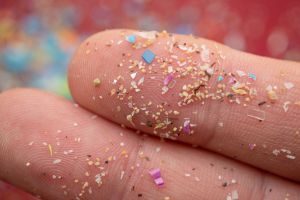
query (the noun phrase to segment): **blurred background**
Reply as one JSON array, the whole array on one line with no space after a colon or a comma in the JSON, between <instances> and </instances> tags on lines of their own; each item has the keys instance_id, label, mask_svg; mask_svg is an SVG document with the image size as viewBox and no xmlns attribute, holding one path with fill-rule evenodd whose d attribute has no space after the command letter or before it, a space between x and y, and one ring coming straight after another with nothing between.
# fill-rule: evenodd
<instances>
[{"instance_id":1,"label":"blurred background","mask_svg":"<svg viewBox=\"0 0 300 200\"><path fill-rule=\"evenodd\" d=\"M112 0L25 0L0 0L0 92L13 87L35 87L51 91L70 99L66 78L66 74L68 63L74 51L79 44L90 35L99 31L112 28L127 28L149 30L155 30L186 34L193 34L220 42L240 50L260 55L289 60L300 61L300 0L294 0L195 0ZM0 181L0 200L7 200L32 199L34 198Z\"/></svg>"}]
</instances>

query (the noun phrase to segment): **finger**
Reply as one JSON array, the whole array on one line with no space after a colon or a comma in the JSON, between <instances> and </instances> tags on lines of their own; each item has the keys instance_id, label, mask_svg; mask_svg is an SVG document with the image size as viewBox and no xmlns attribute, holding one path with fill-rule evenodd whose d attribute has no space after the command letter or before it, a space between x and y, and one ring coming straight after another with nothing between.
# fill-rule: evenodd
<instances>
[{"instance_id":1,"label":"finger","mask_svg":"<svg viewBox=\"0 0 300 200\"><path fill-rule=\"evenodd\" d=\"M96 34L85 41L79 48L70 64L69 75L69 83L72 95L76 101L84 107L108 119L135 129L173 139L179 140L209 149L291 179L300 181L300 161L297 157L300 153L299 117L300 113L299 101L300 89L299 84L300 67L298 63L270 59L239 52L213 42L191 36L171 35L164 33L157 33L151 38L153 34L128 30L110 30ZM147 62L143 56L146 50L151 50L156 57L151 61L151 53L146 54Z\"/></svg>"},{"instance_id":2,"label":"finger","mask_svg":"<svg viewBox=\"0 0 300 200\"><path fill-rule=\"evenodd\" d=\"M0 199L7 200L36 200L38 199L28 193L25 192L19 189L5 183L1 182L0 183Z\"/></svg>"},{"instance_id":3,"label":"finger","mask_svg":"<svg viewBox=\"0 0 300 200\"><path fill-rule=\"evenodd\" d=\"M0 177L5 180L40 196L44 199L178 199L224 199L229 195L238 195L239 199L281 199L285 198L296 199L300 194L299 185L283 180L211 153L200 151L176 144L162 143L157 140L134 134L102 119L97 119L91 114L65 100L46 93L32 90L17 90L1 94L0 114L6 118L0 121L0 163ZM161 174L165 183L163 187L157 187L149 175L148 170L157 167L161 169ZM101 174L101 183L97 182L94 175Z\"/></svg>"}]
</instances>

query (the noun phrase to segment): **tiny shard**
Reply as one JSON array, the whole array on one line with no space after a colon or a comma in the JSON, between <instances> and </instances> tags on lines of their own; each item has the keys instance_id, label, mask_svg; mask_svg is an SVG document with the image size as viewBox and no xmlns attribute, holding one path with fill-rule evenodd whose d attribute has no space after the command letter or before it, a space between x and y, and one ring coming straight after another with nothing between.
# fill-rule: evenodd
<instances>
[{"instance_id":1,"label":"tiny shard","mask_svg":"<svg viewBox=\"0 0 300 200\"><path fill-rule=\"evenodd\" d=\"M251 79L256 80L257 79L255 74L252 73L248 73L248 77Z\"/></svg>"},{"instance_id":2,"label":"tiny shard","mask_svg":"<svg viewBox=\"0 0 300 200\"><path fill-rule=\"evenodd\" d=\"M184 124L183 125L183 132L187 134L190 134L191 133L190 126L190 120L185 120Z\"/></svg>"},{"instance_id":3,"label":"tiny shard","mask_svg":"<svg viewBox=\"0 0 300 200\"><path fill-rule=\"evenodd\" d=\"M293 88L294 86L294 84L290 82L285 82L284 84L285 88L289 90Z\"/></svg>"},{"instance_id":4,"label":"tiny shard","mask_svg":"<svg viewBox=\"0 0 300 200\"><path fill-rule=\"evenodd\" d=\"M261 101L263 102L258 103L258 106L261 106L267 103L266 101Z\"/></svg>"},{"instance_id":5,"label":"tiny shard","mask_svg":"<svg viewBox=\"0 0 300 200\"><path fill-rule=\"evenodd\" d=\"M153 59L154 61L155 55L151 50L148 50L144 51L144 52L142 56L142 57L145 61L146 62L149 64L152 63Z\"/></svg>"},{"instance_id":6,"label":"tiny shard","mask_svg":"<svg viewBox=\"0 0 300 200\"><path fill-rule=\"evenodd\" d=\"M130 74L131 78L134 79L135 79L135 78L137 74L137 72L134 72Z\"/></svg>"},{"instance_id":7,"label":"tiny shard","mask_svg":"<svg viewBox=\"0 0 300 200\"><path fill-rule=\"evenodd\" d=\"M278 156L280 154L280 150L276 149L275 149L271 152L276 156Z\"/></svg>"},{"instance_id":8,"label":"tiny shard","mask_svg":"<svg viewBox=\"0 0 300 200\"><path fill-rule=\"evenodd\" d=\"M246 73L240 70L237 70L236 73L240 76L238 77L242 77L246 75Z\"/></svg>"},{"instance_id":9,"label":"tiny shard","mask_svg":"<svg viewBox=\"0 0 300 200\"><path fill-rule=\"evenodd\" d=\"M167 76L164 80L163 82L164 86L168 86L169 84L173 79L173 76L174 75L171 74L167 75Z\"/></svg>"},{"instance_id":10,"label":"tiny shard","mask_svg":"<svg viewBox=\"0 0 300 200\"><path fill-rule=\"evenodd\" d=\"M163 178L162 180L160 169L158 168L157 168L150 170L149 173L154 180L155 184L158 186L162 186L164 183Z\"/></svg>"},{"instance_id":11,"label":"tiny shard","mask_svg":"<svg viewBox=\"0 0 300 200\"><path fill-rule=\"evenodd\" d=\"M154 180L154 181L156 185L161 186L165 183L164 182L162 178L161 177Z\"/></svg>"},{"instance_id":12,"label":"tiny shard","mask_svg":"<svg viewBox=\"0 0 300 200\"><path fill-rule=\"evenodd\" d=\"M158 168L157 168L150 170L149 173L152 177L152 178L156 179L160 177L161 177L160 169Z\"/></svg>"},{"instance_id":13,"label":"tiny shard","mask_svg":"<svg viewBox=\"0 0 300 200\"><path fill-rule=\"evenodd\" d=\"M54 155L53 154L53 152L51 144L48 144L48 147L50 156Z\"/></svg>"},{"instance_id":14,"label":"tiny shard","mask_svg":"<svg viewBox=\"0 0 300 200\"><path fill-rule=\"evenodd\" d=\"M249 144L249 148L250 150L254 150L256 146L256 144Z\"/></svg>"},{"instance_id":15,"label":"tiny shard","mask_svg":"<svg viewBox=\"0 0 300 200\"><path fill-rule=\"evenodd\" d=\"M278 98L278 97L275 91L273 90L269 90L268 93L268 98L272 101L270 102L275 102Z\"/></svg>"},{"instance_id":16,"label":"tiny shard","mask_svg":"<svg viewBox=\"0 0 300 200\"><path fill-rule=\"evenodd\" d=\"M214 73L214 69L212 68L208 68L208 70L207 68L205 72L210 76L212 76Z\"/></svg>"},{"instance_id":17,"label":"tiny shard","mask_svg":"<svg viewBox=\"0 0 300 200\"><path fill-rule=\"evenodd\" d=\"M265 120L265 112L261 110L255 109L250 109L252 110L248 110L247 115L248 117L260 120L261 121Z\"/></svg>"},{"instance_id":18,"label":"tiny shard","mask_svg":"<svg viewBox=\"0 0 300 200\"><path fill-rule=\"evenodd\" d=\"M296 157L297 156L290 155L286 155L286 158L294 160Z\"/></svg>"},{"instance_id":19,"label":"tiny shard","mask_svg":"<svg viewBox=\"0 0 300 200\"><path fill-rule=\"evenodd\" d=\"M144 77L143 77L139 79L138 84L139 85L143 84L144 82Z\"/></svg>"},{"instance_id":20,"label":"tiny shard","mask_svg":"<svg viewBox=\"0 0 300 200\"><path fill-rule=\"evenodd\" d=\"M53 161L53 164L57 164L61 162L61 159L57 159Z\"/></svg>"},{"instance_id":21,"label":"tiny shard","mask_svg":"<svg viewBox=\"0 0 300 200\"><path fill-rule=\"evenodd\" d=\"M161 151L161 148L159 147L157 147L156 150L157 153Z\"/></svg>"},{"instance_id":22,"label":"tiny shard","mask_svg":"<svg viewBox=\"0 0 300 200\"><path fill-rule=\"evenodd\" d=\"M102 183L102 177L106 175L105 174L101 174L103 173L95 175L95 182L99 185L103 184Z\"/></svg>"},{"instance_id":23,"label":"tiny shard","mask_svg":"<svg viewBox=\"0 0 300 200\"><path fill-rule=\"evenodd\" d=\"M97 87L101 84L101 80L99 78L95 78L93 81L95 87Z\"/></svg>"},{"instance_id":24,"label":"tiny shard","mask_svg":"<svg viewBox=\"0 0 300 200\"><path fill-rule=\"evenodd\" d=\"M221 75L218 76L218 80L220 83L220 81L224 80L224 77Z\"/></svg>"},{"instance_id":25,"label":"tiny shard","mask_svg":"<svg viewBox=\"0 0 300 200\"><path fill-rule=\"evenodd\" d=\"M210 50L204 46L202 46L203 50L201 52L201 57L202 61L207 62L207 63L210 62Z\"/></svg>"},{"instance_id":26,"label":"tiny shard","mask_svg":"<svg viewBox=\"0 0 300 200\"><path fill-rule=\"evenodd\" d=\"M122 170L121 172L120 179L121 181L123 178L125 173L126 172Z\"/></svg>"},{"instance_id":27,"label":"tiny shard","mask_svg":"<svg viewBox=\"0 0 300 200\"><path fill-rule=\"evenodd\" d=\"M235 191L232 191L232 195L231 196L232 200L238 200L239 197L238 194L237 190L233 190Z\"/></svg>"},{"instance_id":28,"label":"tiny shard","mask_svg":"<svg viewBox=\"0 0 300 200\"><path fill-rule=\"evenodd\" d=\"M288 105L292 102L289 101L285 101L287 102L284 102L283 107L284 111L287 112L289 108L288 109Z\"/></svg>"},{"instance_id":29,"label":"tiny shard","mask_svg":"<svg viewBox=\"0 0 300 200\"><path fill-rule=\"evenodd\" d=\"M136 42L136 36L134 35L130 35L126 37L126 39L129 43L133 43L132 44Z\"/></svg>"}]
</instances>

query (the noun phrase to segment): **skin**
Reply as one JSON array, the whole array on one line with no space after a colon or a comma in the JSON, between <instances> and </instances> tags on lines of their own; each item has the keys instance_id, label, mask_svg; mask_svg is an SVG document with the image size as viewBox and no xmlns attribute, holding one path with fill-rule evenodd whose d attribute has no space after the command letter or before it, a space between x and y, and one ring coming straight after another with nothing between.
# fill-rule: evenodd
<instances>
[{"instance_id":1,"label":"skin","mask_svg":"<svg viewBox=\"0 0 300 200\"><path fill-rule=\"evenodd\" d=\"M30 193L39 195L44 199L74 199L81 191L83 183L87 181L93 190L92 194L88 194L87 189L81 199L163 199L168 196L172 199L226 199L227 194L235 190L239 192L239 199L300 199L300 162L297 156L300 155L300 136L297 134L300 108L295 105L290 106L289 112L285 113L281 105L287 100L298 101L300 92L299 84L300 67L298 63L265 58L237 51L205 39L176 35L178 40L205 45L212 49L217 47L226 57L223 64L230 72L240 69L254 73L258 77L255 83L262 100L267 99L264 89L268 84L282 85L286 81L292 82L296 85L291 91L281 94L279 100L266 109L267 117L263 122L247 117L246 109L238 105L213 101L207 101L205 105L196 105L184 107L175 107L178 99L170 94L162 97L161 90L154 84L145 84L140 93L133 93L137 103L142 103L141 94L147 99L151 99L155 105L167 100L180 112L176 123L181 124L188 113L198 111L191 120L198 124L193 135L178 137L179 142L168 140L162 140L152 135L152 131L138 123L134 126L125 119L129 111L125 104L108 95L112 87L111 81L119 75L128 74L128 68L116 68L123 52L129 52L138 60L142 51L132 49L126 44L115 47L107 47L105 44L112 39L116 41L125 38L119 34L125 30L110 30L95 34L82 43L71 61L68 75L70 90L74 99L80 106L76 106L71 102L46 92L30 89L14 89L0 94L0 178ZM87 155L91 155L91 159L98 157L103 161L110 156L117 156L116 160L106 164L100 163L110 172L103 179L103 184L100 188L95 184L94 177L99 171L96 167L87 165ZM161 169L162 176L165 182L164 187L158 188L148 174L148 170L157 167ZM282 156L273 156L272 150L284 148L290 150L297 157L293 161ZM157 55L167 55L164 49L155 43L151 48ZM101 85L97 88L91 83L97 75L101 75ZM94 101L91 96L103 94L103 100ZM99 49L97 52L85 53L96 44ZM143 121L146 116L138 115L133 119L137 122ZM223 182L230 182L233 178L237 183L222 187ZM63 155L63 151L71 149L75 151L69 155ZM251 142L257 145L253 151L247 147ZM47 144L52 144L53 151L51 156ZM61 159L61 163L54 165L52 160ZM158 83L163 80L163 74L157 74L159 78ZM133 129L124 129L118 124L123 124ZM53 175L62 176L62 179L53 179ZM119 155L125 149L127 157ZM123 169L124 177L120 181L120 174ZM121 107L121 112L116 111L117 104ZM223 128L218 126L218 122L224 122ZM135 32L131 30L126 30L127 35ZM184 84L182 79L175 84ZM81 142L76 142L74 138L80 138ZM94 113L101 117L93 118ZM68 191L68 195L64 195L64 191ZM168 39L162 38L162 43ZM74 183L77 178L80 183ZM174 94L178 92L174 87ZM138 134L134 129L140 130ZM196 145L200 148L192 147Z\"/></svg>"}]
</instances>

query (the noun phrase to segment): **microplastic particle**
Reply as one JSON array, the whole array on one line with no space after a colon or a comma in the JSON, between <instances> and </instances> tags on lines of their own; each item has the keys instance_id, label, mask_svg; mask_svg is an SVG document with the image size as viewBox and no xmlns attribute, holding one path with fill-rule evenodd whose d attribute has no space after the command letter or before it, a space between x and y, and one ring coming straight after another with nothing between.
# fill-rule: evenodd
<instances>
[{"instance_id":1,"label":"microplastic particle","mask_svg":"<svg viewBox=\"0 0 300 200\"><path fill-rule=\"evenodd\" d=\"M261 110L253 109L249 109L247 113L247 115L248 117L257 119L262 121L265 120L265 112Z\"/></svg>"},{"instance_id":2,"label":"microplastic particle","mask_svg":"<svg viewBox=\"0 0 300 200\"><path fill-rule=\"evenodd\" d=\"M152 178L156 179L160 177L161 177L160 169L158 168L157 168L150 170L149 173L152 177Z\"/></svg>"},{"instance_id":3,"label":"microplastic particle","mask_svg":"<svg viewBox=\"0 0 300 200\"><path fill-rule=\"evenodd\" d=\"M133 72L135 73L131 73L130 75L132 79L136 79L135 78L137 74L137 72Z\"/></svg>"},{"instance_id":4,"label":"microplastic particle","mask_svg":"<svg viewBox=\"0 0 300 200\"><path fill-rule=\"evenodd\" d=\"M207 74L211 76L214 74L214 69L212 68L208 68L206 71Z\"/></svg>"},{"instance_id":5,"label":"microplastic particle","mask_svg":"<svg viewBox=\"0 0 300 200\"><path fill-rule=\"evenodd\" d=\"M191 130L190 129L190 120L186 120L183 125L183 132L187 134L190 134Z\"/></svg>"},{"instance_id":6,"label":"microplastic particle","mask_svg":"<svg viewBox=\"0 0 300 200\"><path fill-rule=\"evenodd\" d=\"M278 98L278 97L275 91L273 90L269 90L268 92L268 96L271 101L273 102L277 100Z\"/></svg>"},{"instance_id":7,"label":"microplastic particle","mask_svg":"<svg viewBox=\"0 0 300 200\"><path fill-rule=\"evenodd\" d=\"M232 190L232 195L231 196L232 200L238 200L239 196L238 197L238 193L235 189L233 192Z\"/></svg>"},{"instance_id":8,"label":"microplastic particle","mask_svg":"<svg viewBox=\"0 0 300 200\"><path fill-rule=\"evenodd\" d=\"M121 181L123 178L125 173L126 172L122 170L121 172L120 179Z\"/></svg>"},{"instance_id":9,"label":"microplastic particle","mask_svg":"<svg viewBox=\"0 0 300 200\"><path fill-rule=\"evenodd\" d=\"M296 157L297 156L287 155L286 154L286 158L294 160Z\"/></svg>"},{"instance_id":10,"label":"microplastic particle","mask_svg":"<svg viewBox=\"0 0 300 200\"><path fill-rule=\"evenodd\" d=\"M256 144L249 144L249 148L250 150L254 150L254 149L256 146Z\"/></svg>"},{"instance_id":11,"label":"microplastic particle","mask_svg":"<svg viewBox=\"0 0 300 200\"><path fill-rule=\"evenodd\" d=\"M288 106L291 102L290 101L286 101L285 103L284 101L283 108L285 112L287 112L289 108Z\"/></svg>"},{"instance_id":12,"label":"microplastic particle","mask_svg":"<svg viewBox=\"0 0 300 200\"><path fill-rule=\"evenodd\" d=\"M161 186L165 183L164 182L162 178L161 177L154 180L154 181L156 185Z\"/></svg>"},{"instance_id":13,"label":"microplastic particle","mask_svg":"<svg viewBox=\"0 0 300 200\"><path fill-rule=\"evenodd\" d=\"M158 168L157 168L150 170L149 173L154 180L155 184L158 186L162 186L164 183L163 178L162 180L160 169Z\"/></svg>"},{"instance_id":14,"label":"microplastic particle","mask_svg":"<svg viewBox=\"0 0 300 200\"><path fill-rule=\"evenodd\" d=\"M144 51L144 52L142 56L142 57L145 61L146 62L149 64L154 60L155 56L155 55L152 51L148 49L149 50Z\"/></svg>"},{"instance_id":15,"label":"microplastic particle","mask_svg":"<svg viewBox=\"0 0 300 200\"><path fill-rule=\"evenodd\" d=\"M95 78L93 81L95 87L97 87L101 84L101 80L99 78Z\"/></svg>"},{"instance_id":16,"label":"microplastic particle","mask_svg":"<svg viewBox=\"0 0 300 200\"><path fill-rule=\"evenodd\" d=\"M252 73L248 73L248 77L251 79L256 80L257 79L255 74Z\"/></svg>"},{"instance_id":17,"label":"microplastic particle","mask_svg":"<svg viewBox=\"0 0 300 200\"><path fill-rule=\"evenodd\" d=\"M293 88L294 86L294 84L290 82L285 82L284 84L285 88L289 90Z\"/></svg>"},{"instance_id":18,"label":"microplastic particle","mask_svg":"<svg viewBox=\"0 0 300 200\"><path fill-rule=\"evenodd\" d=\"M155 39L157 32L155 31L147 31L143 32L138 32L135 34L143 38L151 40Z\"/></svg>"},{"instance_id":19,"label":"microplastic particle","mask_svg":"<svg viewBox=\"0 0 300 200\"><path fill-rule=\"evenodd\" d=\"M51 144L48 144L48 147L50 155L51 157L53 154L52 148Z\"/></svg>"},{"instance_id":20,"label":"microplastic particle","mask_svg":"<svg viewBox=\"0 0 300 200\"><path fill-rule=\"evenodd\" d=\"M237 70L236 73L241 77L246 75L246 73L240 70Z\"/></svg>"},{"instance_id":21,"label":"microplastic particle","mask_svg":"<svg viewBox=\"0 0 300 200\"><path fill-rule=\"evenodd\" d=\"M201 58L203 62L208 62L206 63L210 62L210 50L204 46L202 47L203 49L201 52Z\"/></svg>"},{"instance_id":22,"label":"microplastic particle","mask_svg":"<svg viewBox=\"0 0 300 200\"><path fill-rule=\"evenodd\" d=\"M173 79L173 75L172 74L170 74L168 75L167 76L164 80L163 83L165 86L169 86L168 85L172 80Z\"/></svg>"},{"instance_id":23,"label":"microplastic particle","mask_svg":"<svg viewBox=\"0 0 300 200\"><path fill-rule=\"evenodd\" d=\"M145 79L143 78L145 77L143 77L139 79L138 84L139 85L143 84Z\"/></svg>"},{"instance_id":24,"label":"microplastic particle","mask_svg":"<svg viewBox=\"0 0 300 200\"><path fill-rule=\"evenodd\" d=\"M134 44L136 40L136 36L134 35L128 35L126 38L126 39L128 42L133 44L133 42Z\"/></svg>"},{"instance_id":25,"label":"microplastic particle","mask_svg":"<svg viewBox=\"0 0 300 200\"><path fill-rule=\"evenodd\" d=\"M224 80L224 77L220 75L218 77L218 81L220 81Z\"/></svg>"},{"instance_id":26,"label":"microplastic particle","mask_svg":"<svg viewBox=\"0 0 300 200\"><path fill-rule=\"evenodd\" d=\"M61 162L61 159L57 159L53 161L53 164L57 164Z\"/></svg>"},{"instance_id":27,"label":"microplastic particle","mask_svg":"<svg viewBox=\"0 0 300 200\"><path fill-rule=\"evenodd\" d=\"M236 83L236 79L232 77L230 77L228 83L231 84L235 84Z\"/></svg>"}]
</instances>

